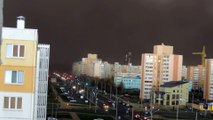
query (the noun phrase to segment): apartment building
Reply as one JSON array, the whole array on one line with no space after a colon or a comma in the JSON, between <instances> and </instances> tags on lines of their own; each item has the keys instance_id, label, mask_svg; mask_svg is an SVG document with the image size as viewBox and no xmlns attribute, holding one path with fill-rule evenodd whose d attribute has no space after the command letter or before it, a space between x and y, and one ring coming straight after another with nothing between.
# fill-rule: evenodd
<instances>
[{"instance_id":1,"label":"apartment building","mask_svg":"<svg viewBox=\"0 0 213 120\"><path fill-rule=\"evenodd\" d=\"M16 119L25 120L46 120L47 93L48 78L49 62L49 53L50 45L38 45L38 29L31 29L25 28L25 19L22 15L17 18L17 28L7 27L3 27L2 33L1 56L2 63L0 66L0 120L18 120Z\"/></svg>"},{"instance_id":2,"label":"apartment building","mask_svg":"<svg viewBox=\"0 0 213 120\"><path fill-rule=\"evenodd\" d=\"M184 64L182 67L182 80L186 80L187 78L187 68Z\"/></svg>"},{"instance_id":3,"label":"apartment building","mask_svg":"<svg viewBox=\"0 0 213 120\"><path fill-rule=\"evenodd\" d=\"M203 98L211 101L213 100L213 59L207 59L205 60L206 74L206 79L205 79L206 81L204 83L204 89L203 93L204 91Z\"/></svg>"},{"instance_id":4,"label":"apartment building","mask_svg":"<svg viewBox=\"0 0 213 120\"><path fill-rule=\"evenodd\" d=\"M153 89L158 90L159 90L160 85L161 85L166 82L172 81L181 80L182 75L182 59L183 59L182 55L177 55L173 53L173 46L171 46L162 44L160 45L155 45L153 49L153 53L143 53L142 55L141 62L142 70L141 89L139 97L142 99L150 99L150 93Z\"/></svg>"},{"instance_id":5,"label":"apartment building","mask_svg":"<svg viewBox=\"0 0 213 120\"><path fill-rule=\"evenodd\" d=\"M73 69L72 69L74 74L79 75L84 74L92 77L103 78L112 78L113 73L112 68L113 70L112 65L105 61L101 61L103 60L97 58L97 54L93 54L89 53L86 58L82 58L82 61L77 62L73 63Z\"/></svg>"},{"instance_id":6,"label":"apartment building","mask_svg":"<svg viewBox=\"0 0 213 120\"><path fill-rule=\"evenodd\" d=\"M187 80L193 81L192 82L192 88L195 89L203 89L204 85L204 82L206 78L205 77L206 73L205 72L205 67L202 66L202 65L199 65L195 66L188 66L187 69Z\"/></svg>"}]
</instances>

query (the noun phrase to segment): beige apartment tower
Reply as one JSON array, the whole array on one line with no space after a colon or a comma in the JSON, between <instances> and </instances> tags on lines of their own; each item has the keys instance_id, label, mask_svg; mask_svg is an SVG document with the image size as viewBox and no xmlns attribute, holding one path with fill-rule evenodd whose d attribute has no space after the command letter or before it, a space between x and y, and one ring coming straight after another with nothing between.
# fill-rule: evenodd
<instances>
[{"instance_id":1,"label":"beige apartment tower","mask_svg":"<svg viewBox=\"0 0 213 120\"><path fill-rule=\"evenodd\" d=\"M171 46L162 44L160 45L155 45L153 51L153 53L143 53L142 56L141 63L142 69L142 73L140 97L142 99L150 99L150 97L151 91L158 90L159 90L160 85L161 85L166 82L173 81L181 80L182 68L182 62L183 58L182 55L177 55L173 53L173 46Z\"/></svg>"},{"instance_id":2,"label":"beige apartment tower","mask_svg":"<svg viewBox=\"0 0 213 120\"><path fill-rule=\"evenodd\" d=\"M206 81L204 83L204 88L203 92L204 90L203 98L209 100L211 100L212 102L213 98L213 59L207 59L205 60L206 74L206 79L205 79Z\"/></svg>"},{"instance_id":3,"label":"beige apartment tower","mask_svg":"<svg viewBox=\"0 0 213 120\"><path fill-rule=\"evenodd\" d=\"M193 81L192 82L192 88L195 89L203 89L204 85L205 77L206 73L205 72L205 67L202 66L202 65L199 65L195 66L188 66L187 69L187 80Z\"/></svg>"}]
</instances>

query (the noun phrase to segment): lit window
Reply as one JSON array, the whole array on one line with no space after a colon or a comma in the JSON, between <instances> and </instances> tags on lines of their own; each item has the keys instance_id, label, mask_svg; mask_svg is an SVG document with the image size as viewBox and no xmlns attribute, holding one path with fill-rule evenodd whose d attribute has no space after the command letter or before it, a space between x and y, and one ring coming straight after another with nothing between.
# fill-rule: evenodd
<instances>
[{"instance_id":1,"label":"lit window","mask_svg":"<svg viewBox=\"0 0 213 120\"><path fill-rule=\"evenodd\" d=\"M11 58L16 57L14 58L20 57L24 57L25 50L25 46L23 45L17 45L7 44L6 49L6 56L7 58Z\"/></svg>"},{"instance_id":2,"label":"lit window","mask_svg":"<svg viewBox=\"0 0 213 120\"><path fill-rule=\"evenodd\" d=\"M18 71L6 70L5 73L5 83L8 84L22 84L24 80L24 72L22 71Z\"/></svg>"}]
</instances>

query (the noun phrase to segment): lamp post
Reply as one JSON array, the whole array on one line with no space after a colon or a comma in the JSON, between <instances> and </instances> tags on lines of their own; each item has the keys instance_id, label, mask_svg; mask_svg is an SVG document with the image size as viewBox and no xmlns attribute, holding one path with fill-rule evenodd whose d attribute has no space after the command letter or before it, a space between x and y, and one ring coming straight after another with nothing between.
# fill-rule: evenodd
<instances>
[{"instance_id":1,"label":"lamp post","mask_svg":"<svg viewBox=\"0 0 213 120\"><path fill-rule=\"evenodd\" d=\"M182 98L178 99L177 111L176 116L176 120L178 120L179 114L179 105L181 101L185 101L185 99L180 99Z\"/></svg>"},{"instance_id":2,"label":"lamp post","mask_svg":"<svg viewBox=\"0 0 213 120\"><path fill-rule=\"evenodd\" d=\"M191 108L192 106L192 111L193 113L193 109L194 97L194 93L192 91L192 103Z\"/></svg>"},{"instance_id":3,"label":"lamp post","mask_svg":"<svg viewBox=\"0 0 213 120\"><path fill-rule=\"evenodd\" d=\"M117 87L115 87L116 89L116 119L115 120L119 119L118 118L118 102L117 91Z\"/></svg>"},{"instance_id":4,"label":"lamp post","mask_svg":"<svg viewBox=\"0 0 213 120\"><path fill-rule=\"evenodd\" d=\"M132 120L134 120L134 116L133 118L134 114L134 108L132 106Z\"/></svg>"},{"instance_id":5,"label":"lamp post","mask_svg":"<svg viewBox=\"0 0 213 120\"><path fill-rule=\"evenodd\" d=\"M150 103L150 110L151 120L152 120L153 116L152 111L152 92L151 90L151 94L150 98L151 96Z\"/></svg>"}]
</instances>

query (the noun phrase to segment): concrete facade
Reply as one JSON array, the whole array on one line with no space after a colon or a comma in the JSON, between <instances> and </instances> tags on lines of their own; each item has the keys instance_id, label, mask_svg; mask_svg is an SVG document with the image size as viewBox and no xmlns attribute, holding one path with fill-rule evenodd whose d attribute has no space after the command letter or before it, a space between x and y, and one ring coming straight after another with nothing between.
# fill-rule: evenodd
<instances>
[{"instance_id":1,"label":"concrete facade","mask_svg":"<svg viewBox=\"0 0 213 120\"><path fill-rule=\"evenodd\" d=\"M187 80L193 81L192 82L192 88L195 89L203 89L204 85L204 82L206 78L205 77L206 75L205 71L205 67L202 66L202 65L199 65L195 66L188 66L187 69Z\"/></svg>"},{"instance_id":2,"label":"concrete facade","mask_svg":"<svg viewBox=\"0 0 213 120\"><path fill-rule=\"evenodd\" d=\"M153 92L154 93L153 96L153 103L156 104L160 105L169 106L183 105L185 106L188 101L188 97L189 93L188 88L189 86L188 82L182 81L169 81L171 82L167 82L160 86L159 92L158 90Z\"/></svg>"},{"instance_id":3,"label":"concrete facade","mask_svg":"<svg viewBox=\"0 0 213 120\"><path fill-rule=\"evenodd\" d=\"M181 80L182 74L182 62L183 58L182 55L177 55L173 54L173 46L170 46L162 44L160 45L155 45L153 51L153 53L146 53L142 54L141 62L142 70L142 74L141 89L139 97L142 99L150 99L150 93L153 88L158 89L159 89L160 85L161 85L166 82L172 81Z\"/></svg>"},{"instance_id":4,"label":"concrete facade","mask_svg":"<svg viewBox=\"0 0 213 120\"><path fill-rule=\"evenodd\" d=\"M205 79L206 81L204 83L204 91L203 98L209 100L211 100L212 102L213 98L213 59L206 59L205 61L206 63L205 62L206 67L205 65L206 69L206 79Z\"/></svg>"},{"instance_id":5,"label":"concrete facade","mask_svg":"<svg viewBox=\"0 0 213 120\"><path fill-rule=\"evenodd\" d=\"M16 119L27 120L46 120L46 116L47 98L47 87L49 64L49 54L45 56L46 62L43 61L44 57L41 56L43 52L40 45L38 45L38 29L26 29L24 24L25 22L22 16L17 19L18 28L6 27L3 28L2 34L1 55L2 64L0 66L0 120L18 120ZM42 101L39 101L41 93L41 89L43 97ZM43 64L47 67L44 70ZM43 106L43 109L36 109ZM41 73L42 71L46 71L45 73ZM36 116L41 116L39 118Z\"/></svg>"}]
</instances>

